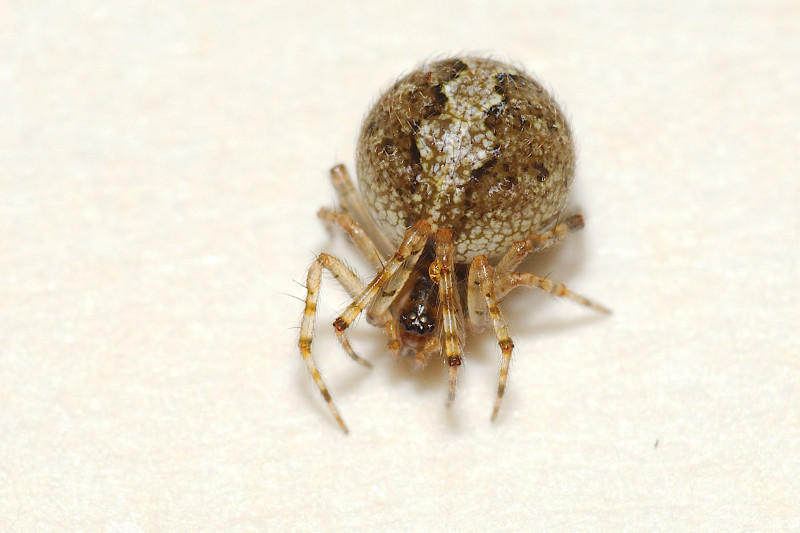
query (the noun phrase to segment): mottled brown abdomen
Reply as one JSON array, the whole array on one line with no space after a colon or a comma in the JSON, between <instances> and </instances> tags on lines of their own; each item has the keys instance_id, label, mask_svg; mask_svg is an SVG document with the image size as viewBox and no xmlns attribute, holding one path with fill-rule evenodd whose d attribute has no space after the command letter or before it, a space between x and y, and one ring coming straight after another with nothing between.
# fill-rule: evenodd
<instances>
[{"instance_id":1,"label":"mottled brown abdomen","mask_svg":"<svg viewBox=\"0 0 800 533\"><path fill-rule=\"evenodd\" d=\"M467 57L449 59L424 65L398 81L380 97L365 119L358 144L357 171L362 194L382 230L397 245L405 231L418 219L425 218L436 226L453 229L457 262L466 263L479 253L493 259L505 252L512 243L550 226L565 205L574 174L574 150L568 124L551 95L534 79L507 64L488 59Z\"/></svg>"}]
</instances>

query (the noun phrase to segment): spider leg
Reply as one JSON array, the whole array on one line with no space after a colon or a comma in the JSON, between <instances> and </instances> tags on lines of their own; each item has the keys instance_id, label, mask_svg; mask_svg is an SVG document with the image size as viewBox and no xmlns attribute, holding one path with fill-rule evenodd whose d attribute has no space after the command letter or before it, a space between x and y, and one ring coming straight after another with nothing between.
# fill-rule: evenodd
<instances>
[{"instance_id":1,"label":"spider leg","mask_svg":"<svg viewBox=\"0 0 800 533\"><path fill-rule=\"evenodd\" d=\"M468 304L470 311L470 320L472 320L472 309L480 307L488 310L498 343L502 351L502 357L496 398L491 418L492 422L496 419L505 391L512 353L514 345L510 338L507 324L498 306L498 300L495 290L495 271L489 264L485 256L481 255L474 258L470 267L469 277ZM474 286L478 287L481 291L474 290Z\"/></svg>"},{"instance_id":2,"label":"spider leg","mask_svg":"<svg viewBox=\"0 0 800 533\"><path fill-rule=\"evenodd\" d=\"M466 291L467 299L467 313L470 329L475 332L481 332L486 324L488 309L482 295L483 291L481 284L480 269L476 267L475 258L474 258L468 272L467 287Z\"/></svg>"},{"instance_id":3,"label":"spider leg","mask_svg":"<svg viewBox=\"0 0 800 533\"><path fill-rule=\"evenodd\" d=\"M453 402L457 383L458 370L462 363L462 350L465 334L460 299L455 289L454 266L454 245L451 229L439 229L434 235L436 258L431 265L429 274L432 280L438 283L440 308L440 329L444 345L445 361L449 369L448 407Z\"/></svg>"},{"instance_id":4,"label":"spider leg","mask_svg":"<svg viewBox=\"0 0 800 533\"><path fill-rule=\"evenodd\" d=\"M376 317L385 315L389 313L388 309L394 301L399 296L399 292L407 282L424 249L424 245L407 257L401 265L400 269L382 286L374 301L370 306L368 310L368 315L372 320Z\"/></svg>"},{"instance_id":5,"label":"spider leg","mask_svg":"<svg viewBox=\"0 0 800 533\"><path fill-rule=\"evenodd\" d=\"M503 278L498 280L497 297L499 302L514 289L518 287L538 288L555 296L565 298L584 306L605 314L612 313L609 309L586 298L572 291L562 284L530 273L526 273L512 272Z\"/></svg>"},{"instance_id":6,"label":"spider leg","mask_svg":"<svg viewBox=\"0 0 800 533\"><path fill-rule=\"evenodd\" d=\"M375 245L362 227L347 213L340 213L327 208L321 208L317 214L319 218L323 220L328 228L332 224L339 226L342 230L346 232L362 256L366 258L377 269L381 267L383 263L382 258Z\"/></svg>"},{"instance_id":7,"label":"spider leg","mask_svg":"<svg viewBox=\"0 0 800 533\"><path fill-rule=\"evenodd\" d=\"M372 305L377 299L382 307L385 303L386 309L371 309L373 318L382 316L388 308L398 291L383 291L387 286L394 287L398 282L393 279L396 273L401 272L400 277L408 276L416 258L418 258L428 239L431 231L430 223L425 220L421 219L406 231L404 238L397 251L385 264L368 285L359 293L345 310L333 323L336 335L341 345L351 356L355 355L346 334L347 329L361 312ZM390 336L390 343L393 342Z\"/></svg>"},{"instance_id":8,"label":"spider leg","mask_svg":"<svg viewBox=\"0 0 800 533\"><path fill-rule=\"evenodd\" d=\"M354 187L348 172L343 164L335 165L330 171L331 178L342 208L356 220L367 233L373 237L375 245L382 257L388 257L394 249L392 244L376 224L366 205Z\"/></svg>"},{"instance_id":9,"label":"spider leg","mask_svg":"<svg viewBox=\"0 0 800 533\"><path fill-rule=\"evenodd\" d=\"M344 432L349 432L337 409L319 372L311 351L319 292L322 270L327 269L352 297L356 297L363 289L363 282L340 260L323 252L314 261L308 271L306 284L307 292L303 317L301 323L299 345L301 355L313 379L334 417ZM351 351L349 354L358 362L365 366L371 366L368 362L360 358Z\"/></svg>"},{"instance_id":10,"label":"spider leg","mask_svg":"<svg viewBox=\"0 0 800 533\"><path fill-rule=\"evenodd\" d=\"M432 354L440 352L440 342L438 337L432 336L414 356L414 360L412 364L412 368L419 371L426 367Z\"/></svg>"},{"instance_id":11,"label":"spider leg","mask_svg":"<svg viewBox=\"0 0 800 533\"><path fill-rule=\"evenodd\" d=\"M497 282L496 295L499 302L513 289L520 286L533 287L538 288L553 295L569 299L603 313L611 313L608 309L601 305L592 302L586 298L571 291L562 284L528 273L518 273L513 271L531 252L541 250L561 241L570 234L584 227L583 215L575 214L558 224L550 230L540 234L532 234L523 241L515 242L495 268L495 278ZM482 317L479 309L475 314L475 319L478 320ZM468 288L474 290L471 282Z\"/></svg>"},{"instance_id":12,"label":"spider leg","mask_svg":"<svg viewBox=\"0 0 800 533\"><path fill-rule=\"evenodd\" d=\"M317 215L329 226L334 223L347 233L358 250L375 267L376 271L383 267L383 259L373 242L362 227L347 213L340 213L327 208L321 208ZM387 347L396 359L399 351L399 343L397 326L388 311L381 313L370 313L368 321L372 324L385 327L388 340Z\"/></svg>"},{"instance_id":13,"label":"spider leg","mask_svg":"<svg viewBox=\"0 0 800 533\"><path fill-rule=\"evenodd\" d=\"M549 230L540 234L531 234L525 240L515 242L504 256L497 264L495 268L497 278L500 279L514 271L531 252L542 250L563 240L570 234L584 227L584 221L582 215L576 214L569 217L565 220Z\"/></svg>"},{"instance_id":14,"label":"spider leg","mask_svg":"<svg viewBox=\"0 0 800 533\"><path fill-rule=\"evenodd\" d=\"M400 342L399 337L400 333L398 321L392 317L389 307L398 298L401 290L408 280L418 260L424 249L424 245L420 249L409 256L402 264L400 269L383 286L373 302L367 309L367 321L372 324L381 325L385 328L388 340L387 347L395 361L399 359Z\"/></svg>"}]
</instances>

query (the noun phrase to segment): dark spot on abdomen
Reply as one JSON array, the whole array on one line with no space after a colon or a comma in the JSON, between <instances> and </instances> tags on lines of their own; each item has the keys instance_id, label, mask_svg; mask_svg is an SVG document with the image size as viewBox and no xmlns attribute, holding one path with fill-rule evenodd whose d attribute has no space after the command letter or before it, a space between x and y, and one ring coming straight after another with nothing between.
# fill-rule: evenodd
<instances>
[{"instance_id":1,"label":"dark spot on abdomen","mask_svg":"<svg viewBox=\"0 0 800 533\"><path fill-rule=\"evenodd\" d=\"M397 150L394 144L391 139L387 138L388 139L384 139L380 146L380 152L385 154L391 157L395 155Z\"/></svg>"},{"instance_id":2,"label":"dark spot on abdomen","mask_svg":"<svg viewBox=\"0 0 800 533\"><path fill-rule=\"evenodd\" d=\"M441 84L430 87L430 95L431 99L429 103L425 105L422 115L422 119L428 119L437 116L441 114L447 101L447 97L442 90Z\"/></svg>"},{"instance_id":3,"label":"dark spot on abdomen","mask_svg":"<svg viewBox=\"0 0 800 533\"><path fill-rule=\"evenodd\" d=\"M539 182L544 182L550 173L546 166L540 162L538 162L533 164L533 168L537 171L537 178Z\"/></svg>"},{"instance_id":4,"label":"dark spot on abdomen","mask_svg":"<svg viewBox=\"0 0 800 533\"><path fill-rule=\"evenodd\" d=\"M495 78L497 82L494 88L494 91L502 95L504 95L508 92L509 86L519 84L519 76L509 73L498 73Z\"/></svg>"},{"instance_id":5,"label":"dark spot on abdomen","mask_svg":"<svg viewBox=\"0 0 800 533\"><path fill-rule=\"evenodd\" d=\"M505 102L500 102L502 103L491 106L486 112L487 116L492 116L496 117L500 115L504 110L506 105Z\"/></svg>"},{"instance_id":6,"label":"dark spot on abdomen","mask_svg":"<svg viewBox=\"0 0 800 533\"><path fill-rule=\"evenodd\" d=\"M411 161L411 165L415 167L421 165L421 155L418 148L415 135L411 133L410 138L409 149Z\"/></svg>"},{"instance_id":7,"label":"dark spot on abdomen","mask_svg":"<svg viewBox=\"0 0 800 533\"><path fill-rule=\"evenodd\" d=\"M497 135L497 129L500 125L503 116L506 111L506 102L500 102L502 103L491 106L486 112L486 117L484 121L485 126Z\"/></svg>"},{"instance_id":8,"label":"dark spot on abdomen","mask_svg":"<svg viewBox=\"0 0 800 533\"><path fill-rule=\"evenodd\" d=\"M449 60L445 60L435 65L442 69L442 78L441 76L442 84L453 80L463 71L469 67L464 62L459 59L453 59Z\"/></svg>"},{"instance_id":9,"label":"dark spot on abdomen","mask_svg":"<svg viewBox=\"0 0 800 533\"><path fill-rule=\"evenodd\" d=\"M503 189L508 190L512 189L518 182L518 178L514 176L506 176L500 184Z\"/></svg>"},{"instance_id":10,"label":"dark spot on abdomen","mask_svg":"<svg viewBox=\"0 0 800 533\"><path fill-rule=\"evenodd\" d=\"M481 166L470 173L470 180L476 182L480 180L498 160L496 158L492 158L487 161Z\"/></svg>"}]
</instances>

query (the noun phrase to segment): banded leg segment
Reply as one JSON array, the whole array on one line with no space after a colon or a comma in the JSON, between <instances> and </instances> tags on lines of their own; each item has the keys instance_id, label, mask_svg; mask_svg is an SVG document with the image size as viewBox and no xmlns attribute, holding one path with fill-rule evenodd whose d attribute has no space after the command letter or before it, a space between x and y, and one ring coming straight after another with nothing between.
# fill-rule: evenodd
<instances>
[{"instance_id":1,"label":"banded leg segment","mask_svg":"<svg viewBox=\"0 0 800 533\"><path fill-rule=\"evenodd\" d=\"M374 300L369 307L367 313L370 320L377 316L387 315L390 305L397 299L401 290L405 285L412 273L425 247L424 245L407 257L398 270L381 288Z\"/></svg>"},{"instance_id":2,"label":"banded leg segment","mask_svg":"<svg viewBox=\"0 0 800 533\"><path fill-rule=\"evenodd\" d=\"M439 338L435 336L431 336L422 347L415 353L412 365L412 369L419 371L426 367L430 359L433 354L439 353L440 349L440 342Z\"/></svg>"},{"instance_id":3,"label":"banded leg segment","mask_svg":"<svg viewBox=\"0 0 800 533\"><path fill-rule=\"evenodd\" d=\"M308 271L306 284L307 292L303 317L301 322L299 344L301 355L313 379L334 417L343 431L347 433L348 429L338 411L319 372L311 351L311 346L313 338L317 305L319 297L319 290L321 283L322 270L327 269L352 297L356 297L363 289L363 282L340 260L323 252L315 260ZM356 354L348 352L356 361L365 366L371 366L367 361L359 358Z\"/></svg>"},{"instance_id":4,"label":"banded leg segment","mask_svg":"<svg viewBox=\"0 0 800 533\"><path fill-rule=\"evenodd\" d=\"M451 229L440 229L434 234L436 258L431 264L429 274L432 280L438 283L440 308L440 330L443 338L445 361L449 369L448 406L453 402L457 383L458 370L462 363L462 348L464 344L465 336L462 311L459 297L455 288L454 263L454 246Z\"/></svg>"},{"instance_id":5,"label":"banded leg segment","mask_svg":"<svg viewBox=\"0 0 800 533\"><path fill-rule=\"evenodd\" d=\"M388 257L394 249L392 244L376 224L367 207L355 189L346 167L339 163L330 170L332 182L343 209L355 219L374 240L375 245L382 257Z\"/></svg>"},{"instance_id":6,"label":"banded leg segment","mask_svg":"<svg viewBox=\"0 0 800 533\"><path fill-rule=\"evenodd\" d=\"M413 268L413 261L409 261L409 258L418 257L425 245L431 233L431 225L425 220L419 220L406 232L403 241L395 254L386 263L384 267L333 323L338 340L344 349L353 355L346 333L347 329L361 312L373 304L381 295L381 291L400 270Z\"/></svg>"},{"instance_id":7,"label":"banded leg segment","mask_svg":"<svg viewBox=\"0 0 800 533\"><path fill-rule=\"evenodd\" d=\"M347 213L340 213L327 208L321 208L318 213L318 217L322 219L328 226L335 224L348 234L351 240L362 255L378 270L383 267L383 260L373 242L361 226ZM383 326L386 330L388 340L387 347L395 357L399 350L398 331L390 313L384 309L380 312L370 313L368 319L371 325ZM346 349L351 356L355 355L352 348ZM350 294L355 298L356 294Z\"/></svg>"},{"instance_id":8,"label":"banded leg segment","mask_svg":"<svg viewBox=\"0 0 800 533\"><path fill-rule=\"evenodd\" d=\"M475 257L468 272L467 287L466 293L467 297L467 311L470 329L476 333L482 331L488 319L488 309L483 298L481 284L480 269L476 268Z\"/></svg>"},{"instance_id":9,"label":"banded leg segment","mask_svg":"<svg viewBox=\"0 0 800 533\"><path fill-rule=\"evenodd\" d=\"M471 265L469 275L470 289L473 288L474 279L481 290L479 296L475 290L468 290L468 307L471 311L479 306L488 310L497 340L502 352L501 366L499 374L497 394L491 417L492 422L496 419L505 392L509 368L514 345L510 337L507 324L498 306L498 299L495 292L495 271L489 264L485 256L481 255L474 258ZM482 301L475 301L477 297L482 297Z\"/></svg>"},{"instance_id":10,"label":"banded leg segment","mask_svg":"<svg viewBox=\"0 0 800 533\"><path fill-rule=\"evenodd\" d=\"M562 284L530 273L522 273L514 272L499 280L499 286L497 290L497 298L499 302L509 293L517 287L537 288L555 296L568 299L579 304L605 314L612 313L609 309L586 298L572 291Z\"/></svg>"},{"instance_id":11,"label":"banded leg segment","mask_svg":"<svg viewBox=\"0 0 800 533\"><path fill-rule=\"evenodd\" d=\"M582 215L576 214L571 216L548 231L540 234L532 234L524 240L515 242L495 267L497 279L504 277L514 271L531 252L543 250L563 240L572 233L579 230L584 227L584 221Z\"/></svg>"},{"instance_id":12,"label":"banded leg segment","mask_svg":"<svg viewBox=\"0 0 800 533\"><path fill-rule=\"evenodd\" d=\"M337 212L327 208L321 208L317 214L319 218L323 220L328 228L332 224L339 226L342 230L346 232L363 257L365 257L377 269L381 268L383 264L382 258L375 245L365 231L349 214Z\"/></svg>"}]
</instances>

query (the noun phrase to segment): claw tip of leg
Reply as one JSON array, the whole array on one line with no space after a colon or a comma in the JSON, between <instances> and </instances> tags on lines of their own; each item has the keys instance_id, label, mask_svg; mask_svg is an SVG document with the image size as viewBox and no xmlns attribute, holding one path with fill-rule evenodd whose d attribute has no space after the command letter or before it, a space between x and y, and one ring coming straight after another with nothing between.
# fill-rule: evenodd
<instances>
[{"instance_id":1,"label":"claw tip of leg","mask_svg":"<svg viewBox=\"0 0 800 533\"><path fill-rule=\"evenodd\" d=\"M349 430L348 428L344 422L340 417L337 417L337 421L344 434L349 434Z\"/></svg>"}]
</instances>

